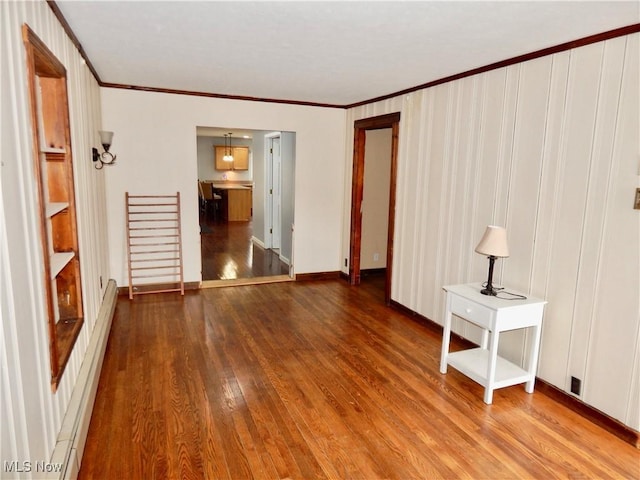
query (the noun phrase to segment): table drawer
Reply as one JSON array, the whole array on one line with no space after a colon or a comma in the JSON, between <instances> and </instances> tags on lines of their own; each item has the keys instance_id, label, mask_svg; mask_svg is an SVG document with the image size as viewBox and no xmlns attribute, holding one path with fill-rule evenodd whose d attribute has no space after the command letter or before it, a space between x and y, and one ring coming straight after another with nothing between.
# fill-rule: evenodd
<instances>
[{"instance_id":1,"label":"table drawer","mask_svg":"<svg viewBox=\"0 0 640 480\"><path fill-rule=\"evenodd\" d=\"M486 329L490 329L493 312L492 310L462 297L450 293L451 297L451 313L465 319Z\"/></svg>"}]
</instances>

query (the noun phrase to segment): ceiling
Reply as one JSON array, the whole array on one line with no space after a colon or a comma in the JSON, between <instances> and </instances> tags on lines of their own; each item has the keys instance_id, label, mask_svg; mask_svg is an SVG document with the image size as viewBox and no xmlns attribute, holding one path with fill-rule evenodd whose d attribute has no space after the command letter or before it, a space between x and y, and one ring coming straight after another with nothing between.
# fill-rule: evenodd
<instances>
[{"instance_id":1,"label":"ceiling","mask_svg":"<svg viewBox=\"0 0 640 480\"><path fill-rule=\"evenodd\" d=\"M152 88L344 106L377 98L506 59L640 22L640 2L634 1L496 1L342 1L338 2L202 1L72 1L56 0L56 4L82 46L102 83Z\"/></svg>"}]
</instances>

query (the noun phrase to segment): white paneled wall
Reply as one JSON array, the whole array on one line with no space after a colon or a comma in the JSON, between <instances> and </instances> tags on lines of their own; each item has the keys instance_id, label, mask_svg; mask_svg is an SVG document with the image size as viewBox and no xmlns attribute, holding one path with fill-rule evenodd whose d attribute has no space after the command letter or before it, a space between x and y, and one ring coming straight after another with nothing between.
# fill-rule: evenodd
<instances>
[{"instance_id":1,"label":"white paneled wall","mask_svg":"<svg viewBox=\"0 0 640 480\"><path fill-rule=\"evenodd\" d=\"M568 392L571 375L583 380L581 400L638 430L640 402L640 212L632 209L634 190L640 185L639 96L639 33L560 53L448 83L349 111L346 153L350 159L354 120L399 111L401 115L392 299L441 324L443 311L442 285L485 280L489 262L472 251L488 223L503 225L508 228L511 256L496 263L497 280L514 289L547 299L538 377ZM504 335L501 354L521 363L526 343L523 333ZM476 341L478 332L460 320L456 331ZM344 219L343 253L348 253L349 218ZM350 179L346 179L345 202L349 210Z\"/></svg>"},{"instance_id":2,"label":"white paneled wall","mask_svg":"<svg viewBox=\"0 0 640 480\"><path fill-rule=\"evenodd\" d=\"M74 46L45 2L0 2L1 114L1 153L0 176L2 184L0 208L0 280L2 324L0 342L0 394L1 432L0 469L5 470L5 462L34 462L35 477L35 462L50 461L96 320L108 279L105 190L103 173L94 170L91 159L91 147L100 145L97 132L100 124L100 92L97 83ZM66 67L77 205L85 322L56 393L51 392L46 310L42 268L42 255L39 233L38 206L32 145L32 129L28 94L25 51L22 39L22 25L28 24Z\"/></svg>"}]
</instances>

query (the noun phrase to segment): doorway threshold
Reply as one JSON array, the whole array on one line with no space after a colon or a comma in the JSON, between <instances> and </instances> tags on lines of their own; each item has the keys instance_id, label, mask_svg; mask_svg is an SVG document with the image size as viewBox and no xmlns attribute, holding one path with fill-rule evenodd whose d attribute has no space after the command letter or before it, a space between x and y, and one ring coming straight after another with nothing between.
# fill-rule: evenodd
<instances>
[{"instance_id":1,"label":"doorway threshold","mask_svg":"<svg viewBox=\"0 0 640 480\"><path fill-rule=\"evenodd\" d=\"M232 279L210 280L203 280L200 288L216 288L236 286L241 286L265 284L294 281L294 279L287 275L273 275L275 276L254 277L250 278Z\"/></svg>"}]
</instances>

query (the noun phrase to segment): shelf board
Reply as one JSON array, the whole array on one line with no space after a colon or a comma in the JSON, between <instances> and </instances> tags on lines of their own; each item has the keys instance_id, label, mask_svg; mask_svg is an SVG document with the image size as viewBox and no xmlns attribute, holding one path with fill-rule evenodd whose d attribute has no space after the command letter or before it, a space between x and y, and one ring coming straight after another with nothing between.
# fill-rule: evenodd
<instances>
[{"instance_id":1,"label":"shelf board","mask_svg":"<svg viewBox=\"0 0 640 480\"><path fill-rule=\"evenodd\" d=\"M74 252L56 252L51 255L50 263L51 269L51 279L55 279L55 278L66 265L72 260L74 256Z\"/></svg>"},{"instance_id":2,"label":"shelf board","mask_svg":"<svg viewBox=\"0 0 640 480\"><path fill-rule=\"evenodd\" d=\"M43 155L46 162L65 162L67 157L65 149L49 147L41 150L41 155Z\"/></svg>"},{"instance_id":3,"label":"shelf board","mask_svg":"<svg viewBox=\"0 0 640 480\"><path fill-rule=\"evenodd\" d=\"M489 359L489 351L481 348L476 348L450 353L447 358L447 363L478 383L486 387L488 382L487 379L487 371ZM527 371L498 355L496 362L496 367L494 384L494 388L500 388L525 382L530 380L531 376Z\"/></svg>"},{"instance_id":4,"label":"shelf board","mask_svg":"<svg viewBox=\"0 0 640 480\"><path fill-rule=\"evenodd\" d=\"M45 211L46 209L46 218L50 218L64 210L69 206L69 202L51 202L46 204Z\"/></svg>"}]
</instances>

